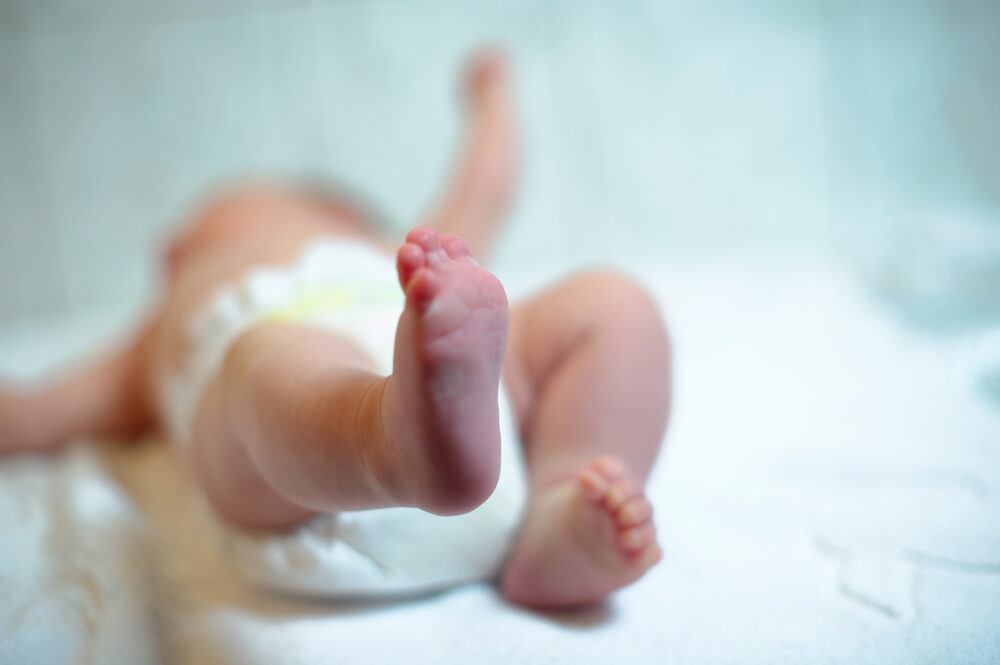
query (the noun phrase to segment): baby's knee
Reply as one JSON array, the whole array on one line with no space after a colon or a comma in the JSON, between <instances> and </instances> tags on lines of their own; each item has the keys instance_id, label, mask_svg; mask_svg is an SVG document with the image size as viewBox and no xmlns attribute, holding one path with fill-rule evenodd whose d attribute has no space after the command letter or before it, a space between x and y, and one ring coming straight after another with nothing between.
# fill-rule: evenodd
<instances>
[{"instance_id":1,"label":"baby's knee","mask_svg":"<svg viewBox=\"0 0 1000 665\"><path fill-rule=\"evenodd\" d=\"M615 346L644 358L649 367L670 367L672 354L670 337L661 311L656 299L645 286L632 277L614 270L601 269L589 272L584 276L592 295L598 328L603 331L604 339Z\"/></svg>"},{"instance_id":2,"label":"baby's knee","mask_svg":"<svg viewBox=\"0 0 1000 665\"><path fill-rule=\"evenodd\" d=\"M613 269L595 269L582 274L579 278L602 318L609 323L639 331L648 331L660 333L666 339L666 329L660 309L655 298L644 285L631 276Z\"/></svg>"}]
</instances>

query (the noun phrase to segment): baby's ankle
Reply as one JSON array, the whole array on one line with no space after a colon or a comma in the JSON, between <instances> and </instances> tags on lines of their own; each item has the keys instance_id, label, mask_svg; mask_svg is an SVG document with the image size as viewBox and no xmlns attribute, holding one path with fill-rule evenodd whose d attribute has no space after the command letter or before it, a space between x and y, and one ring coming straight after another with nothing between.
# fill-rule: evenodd
<instances>
[{"instance_id":1,"label":"baby's ankle","mask_svg":"<svg viewBox=\"0 0 1000 665\"><path fill-rule=\"evenodd\" d=\"M372 447L366 458L372 481L391 504L417 507L434 514L443 515L456 515L471 511L484 502L492 493L496 485L499 469L486 464L473 469L470 465L455 466L447 457L435 456L434 451L448 447L439 445L450 435L444 432L434 433L415 421L413 407L389 377L378 395L381 432L379 436L384 445Z\"/></svg>"}]
</instances>

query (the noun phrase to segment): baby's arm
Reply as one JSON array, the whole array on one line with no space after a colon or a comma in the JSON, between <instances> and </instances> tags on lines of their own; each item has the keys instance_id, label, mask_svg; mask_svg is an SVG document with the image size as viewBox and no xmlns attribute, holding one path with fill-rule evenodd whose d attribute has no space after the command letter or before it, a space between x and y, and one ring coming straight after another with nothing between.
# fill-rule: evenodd
<instances>
[{"instance_id":1,"label":"baby's arm","mask_svg":"<svg viewBox=\"0 0 1000 665\"><path fill-rule=\"evenodd\" d=\"M27 451L41 451L55 448L79 436L133 437L152 426L153 418L146 374L150 341L154 324L147 324L131 343L117 352L55 379L38 388L20 389L0 385L0 454Z\"/></svg>"},{"instance_id":2,"label":"baby's arm","mask_svg":"<svg viewBox=\"0 0 1000 665\"><path fill-rule=\"evenodd\" d=\"M471 59L464 80L464 94L469 114L465 136L450 180L425 223L442 234L462 236L478 260L485 261L509 205L515 183L517 154L515 121L510 76L505 56L496 50L482 50Z\"/></svg>"}]
</instances>

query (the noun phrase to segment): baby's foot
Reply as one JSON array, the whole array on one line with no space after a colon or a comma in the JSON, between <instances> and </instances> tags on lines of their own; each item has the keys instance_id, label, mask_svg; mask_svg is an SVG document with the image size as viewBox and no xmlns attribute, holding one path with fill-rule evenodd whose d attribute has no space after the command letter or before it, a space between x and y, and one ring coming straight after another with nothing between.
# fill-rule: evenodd
<instances>
[{"instance_id":1,"label":"baby's foot","mask_svg":"<svg viewBox=\"0 0 1000 665\"><path fill-rule=\"evenodd\" d=\"M618 460L612 457L601 457L592 461L574 477L538 491L532 497L524 524L501 580L502 593L511 601L532 607L557 608L579 605L598 600L613 591L635 581L660 560L662 554L651 519L652 509L638 482L631 478Z\"/></svg>"},{"instance_id":2,"label":"baby's foot","mask_svg":"<svg viewBox=\"0 0 1000 665\"><path fill-rule=\"evenodd\" d=\"M499 475L499 441L498 388L507 335L509 311L505 292L497 278L474 262L465 243L456 236L439 236L429 226L412 230L396 256L399 279L406 296L406 304L397 329L393 372L383 396L382 411L391 453L395 455L388 465L406 470L402 480L415 505L437 514L454 514L470 510L490 496Z\"/></svg>"}]
</instances>

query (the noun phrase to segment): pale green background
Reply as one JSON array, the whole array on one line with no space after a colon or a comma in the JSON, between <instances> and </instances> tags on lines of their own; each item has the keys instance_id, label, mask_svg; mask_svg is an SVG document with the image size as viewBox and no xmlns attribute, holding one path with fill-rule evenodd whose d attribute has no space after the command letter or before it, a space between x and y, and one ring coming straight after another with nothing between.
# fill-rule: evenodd
<instances>
[{"instance_id":1,"label":"pale green background","mask_svg":"<svg viewBox=\"0 0 1000 665\"><path fill-rule=\"evenodd\" d=\"M629 257L763 247L826 252L842 258L877 289L901 300L930 293L932 306L972 297L972 307L1000 307L1000 183L1000 3L941 0L683 2L588 0L363 1L193 0L142 3L131 0L0 0L0 321L18 327L103 308L136 311L153 286L152 256L160 237L211 188L245 174L329 176L355 186L378 203L399 229L415 223L446 174L461 128L454 81L463 55L483 40L502 41L514 55L524 143L523 187L496 265L502 273L601 261L627 265Z\"/></svg>"}]
</instances>

